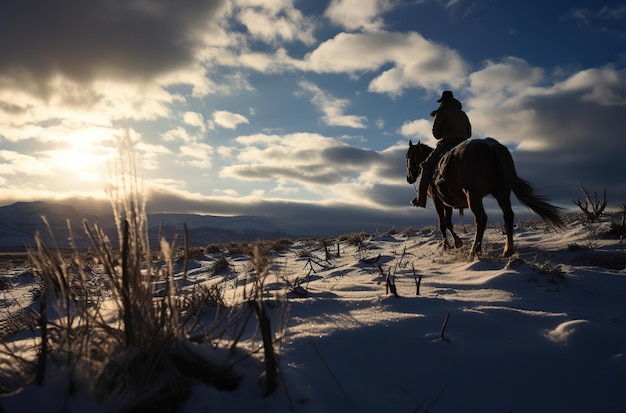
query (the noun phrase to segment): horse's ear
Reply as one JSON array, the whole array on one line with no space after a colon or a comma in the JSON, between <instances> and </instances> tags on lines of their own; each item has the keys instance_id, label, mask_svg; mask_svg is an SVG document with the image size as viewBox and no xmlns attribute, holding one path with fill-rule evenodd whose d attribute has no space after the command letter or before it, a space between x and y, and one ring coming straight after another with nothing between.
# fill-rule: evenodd
<instances>
[{"instance_id":1,"label":"horse's ear","mask_svg":"<svg viewBox=\"0 0 626 413\"><path fill-rule=\"evenodd\" d=\"M412 140L410 138L409 145L410 147L413 146Z\"/></svg>"}]
</instances>

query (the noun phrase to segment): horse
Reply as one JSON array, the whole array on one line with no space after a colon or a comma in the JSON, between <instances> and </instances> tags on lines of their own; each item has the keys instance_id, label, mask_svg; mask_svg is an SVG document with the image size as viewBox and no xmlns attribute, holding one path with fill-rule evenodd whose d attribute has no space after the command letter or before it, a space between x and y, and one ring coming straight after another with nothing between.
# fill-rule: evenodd
<instances>
[{"instance_id":1,"label":"horse","mask_svg":"<svg viewBox=\"0 0 626 413\"><path fill-rule=\"evenodd\" d=\"M491 194L496 200L503 213L506 236L506 242L501 256L510 257L516 252L513 243L513 231L514 213L511 206L510 194L512 190L521 203L528 207L542 218L547 223L563 229L566 225L561 214L561 209L547 202L546 198L537 194L532 184L517 175L513 159L507 147L492 138L467 140L456 146L440 159L428 189L428 196L433 200L438 217L440 231L443 237L443 249L450 248L446 234L446 229L452 234L456 249L464 244L454 231L451 219L453 209L460 209L461 213L468 207L474 215L475 235L470 252L471 257L480 256L482 249L482 241L487 222L487 216L483 204L483 197ZM421 164L434 149L420 142L414 145L410 139L406 157L407 175L406 179L409 184L414 184L421 173Z\"/></svg>"}]
</instances>

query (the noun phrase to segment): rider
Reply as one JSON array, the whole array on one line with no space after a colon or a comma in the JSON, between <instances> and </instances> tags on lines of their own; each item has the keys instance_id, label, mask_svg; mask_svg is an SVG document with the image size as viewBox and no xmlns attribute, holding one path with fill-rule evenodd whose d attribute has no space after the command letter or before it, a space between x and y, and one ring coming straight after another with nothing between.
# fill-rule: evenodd
<instances>
[{"instance_id":1,"label":"rider","mask_svg":"<svg viewBox=\"0 0 626 413\"><path fill-rule=\"evenodd\" d=\"M437 100L440 104L439 108L431 113L434 118L432 131L435 138L439 141L433 151L420 165L422 170L421 176L418 188L418 196L412 200L412 204L417 207L426 207L427 190L431 180L435 166L442 156L457 145L471 137L471 125L469 119L463 110L461 102L454 98L452 91L447 90L442 93L441 98Z\"/></svg>"}]
</instances>

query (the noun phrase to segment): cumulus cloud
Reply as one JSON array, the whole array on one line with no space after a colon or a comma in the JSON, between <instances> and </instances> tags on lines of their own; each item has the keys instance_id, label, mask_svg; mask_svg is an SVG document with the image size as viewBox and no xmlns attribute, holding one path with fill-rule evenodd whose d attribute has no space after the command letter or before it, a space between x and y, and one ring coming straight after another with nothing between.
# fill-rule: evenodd
<instances>
[{"instance_id":1,"label":"cumulus cloud","mask_svg":"<svg viewBox=\"0 0 626 413\"><path fill-rule=\"evenodd\" d=\"M589 69L578 72L555 87L564 92L578 92L582 93L581 99L588 102L608 107L622 107L626 106L626 70L617 70L610 66L608 67Z\"/></svg>"},{"instance_id":2,"label":"cumulus cloud","mask_svg":"<svg viewBox=\"0 0 626 413\"><path fill-rule=\"evenodd\" d=\"M626 127L626 119L622 115L626 106L626 69L617 69L611 66L574 72L556 81L544 77L540 69L531 67L521 59L507 59L499 63L490 62L483 68L470 76L470 92L476 93L466 102L470 108L468 113L477 135L491 136L512 147L521 177L540 183L548 192L561 194L569 188L579 187L583 183L594 183L610 192L620 193L624 191L622 179L605 173L607 167L621 165L623 154L614 149L623 146L623 131ZM572 174L572 165L576 165L576 173Z\"/></svg>"},{"instance_id":3,"label":"cumulus cloud","mask_svg":"<svg viewBox=\"0 0 626 413\"><path fill-rule=\"evenodd\" d=\"M243 115L223 110L218 110L213 113L213 122L217 125L224 128L229 129L236 129L239 124L248 124L249 120Z\"/></svg>"},{"instance_id":4,"label":"cumulus cloud","mask_svg":"<svg viewBox=\"0 0 626 413\"><path fill-rule=\"evenodd\" d=\"M141 164L144 169L153 170L159 169L160 162L159 161L162 156L170 157L173 152L168 148L162 145L150 143L143 140L140 140L135 143L134 147L137 152L137 154L140 158Z\"/></svg>"},{"instance_id":5,"label":"cumulus cloud","mask_svg":"<svg viewBox=\"0 0 626 413\"><path fill-rule=\"evenodd\" d=\"M444 84L455 88L465 84L466 64L457 52L445 46L428 40L417 33L397 33L380 31L363 33L341 33L323 43L305 57L309 69L321 73L341 73L356 74L374 71L389 63L392 67L384 71L370 82L368 90L372 92L399 95L406 89L416 87L432 90L439 90Z\"/></svg>"},{"instance_id":6,"label":"cumulus cloud","mask_svg":"<svg viewBox=\"0 0 626 413\"><path fill-rule=\"evenodd\" d=\"M468 102L471 108L469 114L473 124L479 133L492 136L499 136L502 140L531 148L566 148L576 144L587 143L590 137L600 133L606 139L616 139L616 127L606 130L604 125L608 124L609 119L618 120L616 114L626 106L626 69L618 70L612 67L590 69L574 73L559 82L547 83L541 69L531 67L522 59L506 59L500 63L490 62L482 69L470 75L470 92L474 95Z\"/></svg>"},{"instance_id":7,"label":"cumulus cloud","mask_svg":"<svg viewBox=\"0 0 626 413\"><path fill-rule=\"evenodd\" d=\"M212 164L212 156L214 152L213 147L207 144L199 142L194 142L183 145L179 148L179 152L180 156L183 160L184 164L195 168L206 169L210 168Z\"/></svg>"},{"instance_id":8,"label":"cumulus cloud","mask_svg":"<svg viewBox=\"0 0 626 413\"><path fill-rule=\"evenodd\" d=\"M367 117L354 115L345 115L344 112L350 101L346 99L336 98L326 91L324 91L317 86L310 82L305 81L301 81L299 85L306 95L310 96L312 104L324 114L322 119L326 125L333 126L342 126L354 128L366 128L365 122L367 121Z\"/></svg>"},{"instance_id":9,"label":"cumulus cloud","mask_svg":"<svg viewBox=\"0 0 626 413\"><path fill-rule=\"evenodd\" d=\"M482 69L473 73L469 76L471 92L477 95L490 95L503 93L516 94L522 92L526 89L538 85L544 78L544 70L540 68L530 66L527 62L522 59L514 57L507 57L500 61L487 61Z\"/></svg>"},{"instance_id":10,"label":"cumulus cloud","mask_svg":"<svg viewBox=\"0 0 626 413\"><path fill-rule=\"evenodd\" d=\"M324 14L328 18L334 23L351 31L362 29L367 31L378 30L384 28L384 23L381 14L391 9L393 5L392 1L388 0L332 0Z\"/></svg>"},{"instance_id":11,"label":"cumulus cloud","mask_svg":"<svg viewBox=\"0 0 626 413\"><path fill-rule=\"evenodd\" d=\"M203 115L196 112L192 112L188 111L183 114L183 121L188 125L198 128L200 132L205 132L206 126Z\"/></svg>"},{"instance_id":12,"label":"cumulus cloud","mask_svg":"<svg viewBox=\"0 0 626 413\"><path fill-rule=\"evenodd\" d=\"M187 142L187 143L195 141L195 137L187 131L188 130L181 126L169 130L161 134L162 139L166 142L177 142L175 141Z\"/></svg>"},{"instance_id":13,"label":"cumulus cloud","mask_svg":"<svg viewBox=\"0 0 626 413\"><path fill-rule=\"evenodd\" d=\"M299 10L294 7L293 0L235 0L235 7L239 9L235 14L236 18L244 25L253 37L269 43L274 43L280 41L300 41L306 44L311 44L315 42L315 38L313 34L315 27L313 20L303 15Z\"/></svg>"},{"instance_id":14,"label":"cumulus cloud","mask_svg":"<svg viewBox=\"0 0 626 413\"><path fill-rule=\"evenodd\" d=\"M421 119L417 119L417 120L405 122L400 128L399 133L406 137L410 138L414 138L420 140L425 143L429 143L428 140L432 144L435 140L432 134L432 120Z\"/></svg>"}]
</instances>

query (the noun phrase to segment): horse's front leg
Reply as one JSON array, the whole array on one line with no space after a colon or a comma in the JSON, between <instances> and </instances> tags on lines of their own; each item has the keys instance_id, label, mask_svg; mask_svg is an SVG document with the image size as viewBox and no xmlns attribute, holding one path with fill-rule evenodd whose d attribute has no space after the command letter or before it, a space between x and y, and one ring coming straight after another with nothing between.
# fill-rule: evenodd
<instances>
[{"instance_id":1,"label":"horse's front leg","mask_svg":"<svg viewBox=\"0 0 626 413\"><path fill-rule=\"evenodd\" d=\"M433 199L438 217L439 228L442 235L442 245L444 250L452 248L449 242L448 242L446 230L449 230L453 237L455 242L455 247L459 247L463 243L453 230L450 216L452 212L452 208L444 205L440 200L435 198Z\"/></svg>"},{"instance_id":2,"label":"horse's front leg","mask_svg":"<svg viewBox=\"0 0 626 413\"><path fill-rule=\"evenodd\" d=\"M444 250L450 249L452 248L448 240L446 231L447 227L444 220L440 218L439 219L439 226L440 232L442 236L442 246Z\"/></svg>"},{"instance_id":3,"label":"horse's front leg","mask_svg":"<svg viewBox=\"0 0 626 413\"><path fill-rule=\"evenodd\" d=\"M455 246L455 248L460 248L463 246L463 242L461 238L456 234L453 228L452 220L453 208L448 206L444 206L445 222L446 227L450 232L453 237Z\"/></svg>"},{"instance_id":4,"label":"horse's front leg","mask_svg":"<svg viewBox=\"0 0 626 413\"><path fill-rule=\"evenodd\" d=\"M446 208L443 203L434 197L432 197L438 217L438 221L440 232L442 236L442 246L444 250L451 248L447 238L446 228L447 229L446 221L445 208Z\"/></svg>"}]
</instances>

